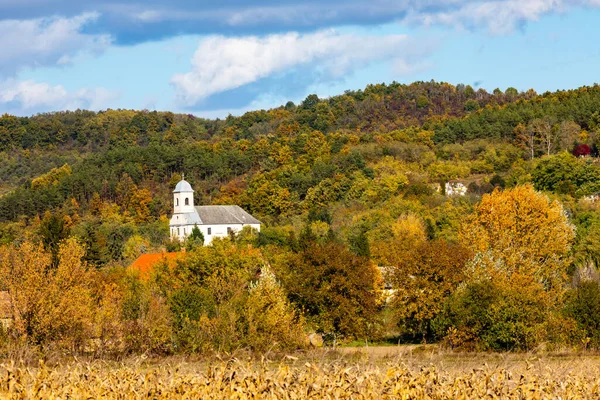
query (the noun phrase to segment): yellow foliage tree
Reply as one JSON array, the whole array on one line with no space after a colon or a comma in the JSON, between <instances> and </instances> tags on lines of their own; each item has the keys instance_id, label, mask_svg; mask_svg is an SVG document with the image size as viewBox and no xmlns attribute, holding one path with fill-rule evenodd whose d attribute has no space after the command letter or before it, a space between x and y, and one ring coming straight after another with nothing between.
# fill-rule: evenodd
<instances>
[{"instance_id":1,"label":"yellow foliage tree","mask_svg":"<svg viewBox=\"0 0 600 400\"><path fill-rule=\"evenodd\" d=\"M392 236L386 240L374 240L371 247L373 259L381 266L386 268L397 265L399 261L404 259L409 254L413 253L414 249L426 241L426 237L425 226L420 218L411 213L401 215L391 226Z\"/></svg>"},{"instance_id":2,"label":"yellow foliage tree","mask_svg":"<svg viewBox=\"0 0 600 400\"><path fill-rule=\"evenodd\" d=\"M148 240L137 234L130 237L126 242L124 246L124 250L123 254L126 259L134 260L143 254L147 252L150 247L150 244Z\"/></svg>"},{"instance_id":3,"label":"yellow foliage tree","mask_svg":"<svg viewBox=\"0 0 600 400\"><path fill-rule=\"evenodd\" d=\"M0 250L0 285L11 295L15 332L33 343L65 348L73 350L82 347L92 331L92 297L90 288L92 276L82 261L84 250L75 239L68 239L60 244L58 255L58 267L52 268L52 255L41 246L26 242L19 246L11 245Z\"/></svg>"},{"instance_id":4,"label":"yellow foliage tree","mask_svg":"<svg viewBox=\"0 0 600 400\"><path fill-rule=\"evenodd\" d=\"M51 185L57 185L61 179L72 174L72 169L68 164L64 164L64 165L58 168L52 168L49 172L38 177L32 180L31 185L32 189L37 189Z\"/></svg>"},{"instance_id":5,"label":"yellow foliage tree","mask_svg":"<svg viewBox=\"0 0 600 400\"><path fill-rule=\"evenodd\" d=\"M131 201L131 205L135 213L134 219L136 223L142 223L150 221L150 210L149 206L152 201L151 192L147 189L137 189L133 194Z\"/></svg>"},{"instance_id":6,"label":"yellow foliage tree","mask_svg":"<svg viewBox=\"0 0 600 400\"><path fill-rule=\"evenodd\" d=\"M483 267L473 269L473 272L495 277L502 275L509 277L514 274L529 276L548 287L556 287L564 278L569 261L567 256L575 235L574 228L569 222L562 206L558 201L550 201L546 195L536 192L530 184L503 191L496 190L492 194L484 195L481 202L476 206L475 211L462 227L460 235L463 245L490 262L483 261L478 264Z\"/></svg>"},{"instance_id":7,"label":"yellow foliage tree","mask_svg":"<svg viewBox=\"0 0 600 400\"><path fill-rule=\"evenodd\" d=\"M536 191L529 184L483 196L482 200L461 228L460 237L461 243L475 254L464 269L466 284L460 287L446 304L443 318L439 319L438 332L446 336L446 341L454 346L497 350L514 349L531 349L544 340L562 335L561 330L563 325L569 323L556 312L565 285L567 268L570 263L568 255L574 236L574 228L569 222L561 204Z\"/></svg>"},{"instance_id":8,"label":"yellow foliage tree","mask_svg":"<svg viewBox=\"0 0 600 400\"><path fill-rule=\"evenodd\" d=\"M257 350L262 351L274 349L286 349L297 347L302 347L304 340L304 320L295 311L273 273L266 265L261 268L261 275L258 281L250 285L246 309L248 345Z\"/></svg>"}]
</instances>

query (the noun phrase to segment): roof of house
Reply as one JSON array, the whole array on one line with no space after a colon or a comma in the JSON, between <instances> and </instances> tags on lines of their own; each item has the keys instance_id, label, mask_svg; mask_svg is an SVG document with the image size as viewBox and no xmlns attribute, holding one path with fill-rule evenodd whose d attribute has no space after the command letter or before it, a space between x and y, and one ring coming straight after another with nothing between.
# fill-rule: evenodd
<instances>
[{"instance_id":1,"label":"roof of house","mask_svg":"<svg viewBox=\"0 0 600 400\"><path fill-rule=\"evenodd\" d=\"M189 183L189 182L186 181L182 179L180 182L178 182L173 192L173 193L188 192L194 192L194 191Z\"/></svg>"},{"instance_id":2,"label":"roof of house","mask_svg":"<svg viewBox=\"0 0 600 400\"><path fill-rule=\"evenodd\" d=\"M0 291L0 319L12 318L13 317L12 308L12 300L10 295L8 291Z\"/></svg>"},{"instance_id":3,"label":"roof of house","mask_svg":"<svg viewBox=\"0 0 600 400\"><path fill-rule=\"evenodd\" d=\"M261 224L261 222L237 205L211 205L209 206L199 206L195 207L203 224L207 225L222 224Z\"/></svg>"},{"instance_id":4,"label":"roof of house","mask_svg":"<svg viewBox=\"0 0 600 400\"><path fill-rule=\"evenodd\" d=\"M164 260L165 260L169 263L171 263L178 258L182 256L183 253L173 252L167 253L166 251L162 253L153 253L143 254L137 259L132 263L131 268L139 271L141 276L147 276L152 270L155 265Z\"/></svg>"}]
</instances>

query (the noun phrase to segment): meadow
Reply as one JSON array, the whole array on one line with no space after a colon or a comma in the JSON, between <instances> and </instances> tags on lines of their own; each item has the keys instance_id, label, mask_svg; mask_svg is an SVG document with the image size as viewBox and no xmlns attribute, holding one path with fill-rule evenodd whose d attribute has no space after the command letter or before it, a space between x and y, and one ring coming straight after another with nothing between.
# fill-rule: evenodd
<instances>
[{"instance_id":1,"label":"meadow","mask_svg":"<svg viewBox=\"0 0 600 400\"><path fill-rule=\"evenodd\" d=\"M0 364L0 398L145 398L164 399L221 398L346 399L451 399L490 398L523 399L558 398L566 399L597 398L600 394L600 356L594 353L454 353L440 350L435 346L402 346L380 348L346 348L333 351L322 349L301 353L257 356L244 353L204 358L188 358L176 357L155 359L138 357L118 361L66 359L32 365L11 361Z\"/></svg>"}]
</instances>

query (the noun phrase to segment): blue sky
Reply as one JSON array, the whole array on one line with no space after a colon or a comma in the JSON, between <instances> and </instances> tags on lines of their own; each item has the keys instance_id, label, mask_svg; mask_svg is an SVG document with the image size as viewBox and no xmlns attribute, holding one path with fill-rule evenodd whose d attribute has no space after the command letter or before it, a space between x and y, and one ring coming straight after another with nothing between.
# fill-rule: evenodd
<instances>
[{"instance_id":1,"label":"blue sky","mask_svg":"<svg viewBox=\"0 0 600 400\"><path fill-rule=\"evenodd\" d=\"M242 1L147 0L139 3L122 0L103 1L45 0L0 0L0 112L20 115L79 108L93 109L120 108L177 111L213 118L240 114L248 110L275 107L290 100L298 102L313 92L322 97L339 94L348 89L360 89L371 83L398 81L408 83L418 80L433 80L469 84L490 90L512 86L520 90L534 89L540 91L575 88L597 82L600 63L600 0L416 0Z\"/></svg>"}]
</instances>

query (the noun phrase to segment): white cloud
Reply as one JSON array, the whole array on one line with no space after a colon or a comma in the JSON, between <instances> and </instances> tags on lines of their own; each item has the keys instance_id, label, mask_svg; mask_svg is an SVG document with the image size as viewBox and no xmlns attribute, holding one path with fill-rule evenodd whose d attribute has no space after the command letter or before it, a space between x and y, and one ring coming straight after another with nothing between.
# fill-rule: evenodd
<instances>
[{"instance_id":1,"label":"white cloud","mask_svg":"<svg viewBox=\"0 0 600 400\"><path fill-rule=\"evenodd\" d=\"M24 20L0 20L0 71L0 75L11 76L24 67L36 67L68 63L75 56L83 52L96 52L104 50L112 43L111 35L99 34L88 34L82 32L83 27L94 21L100 16L96 13L86 13L71 18L53 17Z\"/></svg>"},{"instance_id":2,"label":"white cloud","mask_svg":"<svg viewBox=\"0 0 600 400\"><path fill-rule=\"evenodd\" d=\"M19 81L10 79L0 83L0 104L15 110L19 110L19 114L31 113L46 109L59 110L89 109L96 110L109 106L111 102L118 98L119 94L104 88L93 88L95 89L84 88L73 91L68 91L61 85L52 86L46 83L41 83L30 80L24 81Z\"/></svg>"},{"instance_id":3,"label":"white cloud","mask_svg":"<svg viewBox=\"0 0 600 400\"><path fill-rule=\"evenodd\" d=\"M337 79L354 70L364 67L374 61L382 62L392 60L408 69L407 65L413 57L420 57L427 52L426 46L418 46L405 35L369 36L360 36L352 34L341 34L331 29L310 34L291 33L261 37L252 36L242 37L234 37L212 36L202 40L191 61L192 69L189 73L177 74L172 77L171 82L175 87L178 99L182 104L190 106L211 95L240 87L267 77L287 72L297 67L308 68L320 73L325 73L331 79Z\"/></svg>"},{"instance_id":4,"label":"white cloud","mask_svg":"<svg viewBox=\"0 0 600 400\"><path fill-rule=\"evenodd\" d=\"M586 1L574 0L487 0L466 2L454 7L441 7L426 11L419 7L413 8L402 21L415 24L434 25L443 25L469 29L485 29L494 34L507 34L512 32L522 23L534 21L547 14L564 12L576 5L587 5L592 6L600 0L590 0Z\"/></svg>"}]
</instances>

